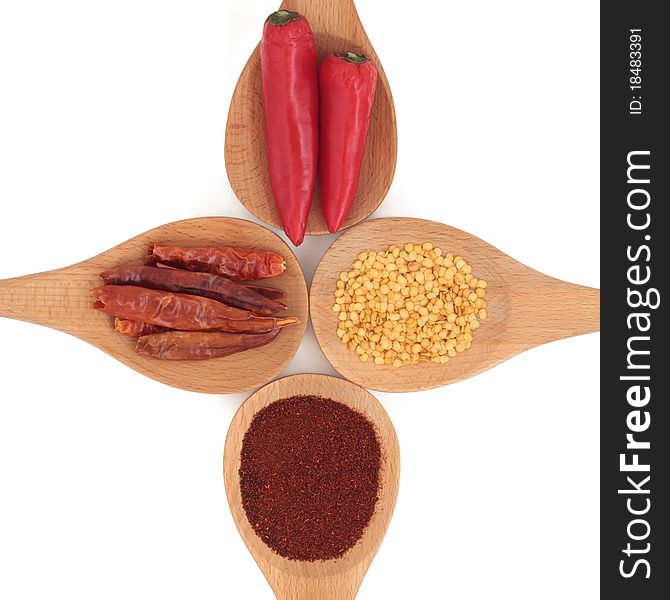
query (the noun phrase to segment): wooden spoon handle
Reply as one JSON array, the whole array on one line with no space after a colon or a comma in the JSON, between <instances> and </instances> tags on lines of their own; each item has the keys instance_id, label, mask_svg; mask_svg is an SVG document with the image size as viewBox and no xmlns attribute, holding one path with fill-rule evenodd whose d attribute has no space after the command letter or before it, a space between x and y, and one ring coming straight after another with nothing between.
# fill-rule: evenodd
<instances>
[{"instance_id":1,"label":"wooden spoon handle","mask_svg":"<svg viewBox=\"0 0 670 600\"><path fill-rule=\"evenodd\" d=\"M271 584L277 600L354 600L363 579L356 576L352 577L350 572L338 575L327 577L308 578L296 577L279 577Z\"/></svg>"},{"instance_id":2,"label":"wooden spoon handle","mask_svg":"<svg viewBox=\"0 0 670 600\"><path fill-rule=\"evenodd\" d=\"M513 332L516 342L524 349L531 348L552 341L583 334L600 331L600 290L570 283L549 277L544 276L520 286L511 285L509 303L509 331Z\"/></svg>"},{"instance_id":3,"label":"wooden spoon handle","mask_svg":"<svg viewBox=\"0 0 670 600\"><path fill-rule=\"evenodd\" d=\"M353 16L358 19L353 0L283 0L280 8L283 10L290 10L297 11L304 14L308 14L312 17L325 13L338 13L344 17L350 18ZM353 9L353 14L348 14L342 15L342 11L350 11Z\"/></svg>"},{"instance_id":4,"label":"wooden spoon handle","mask_svg":"<svg viewBox=\"0 0 670 600\"><path fill-rule=\"evenodd\" d=\"M281 9L295 11L305 15L315 35L318 55L320 60L328 53L326 49L341 51L352 51L366 54L378 63L374 51L370 45L360 20L353 0L282 0ZM343 40L350 41L343 46ZM379 74L384 77L383 73Z\"/></svg>"},{"instance_id":5,"label":"wooden spoon handle","mask_svg":"<svg viewBox=\"0 0 670 600\"><path fill-rule=\"evenodd\" d=\"M59 270L24 276L0 281L0 316L39 324L75 334L82 328L81 316L91 303L89 291L91 284L86 276L78 277L71 274L65 277L63 268Z\"/></svg>"}]
</instances>

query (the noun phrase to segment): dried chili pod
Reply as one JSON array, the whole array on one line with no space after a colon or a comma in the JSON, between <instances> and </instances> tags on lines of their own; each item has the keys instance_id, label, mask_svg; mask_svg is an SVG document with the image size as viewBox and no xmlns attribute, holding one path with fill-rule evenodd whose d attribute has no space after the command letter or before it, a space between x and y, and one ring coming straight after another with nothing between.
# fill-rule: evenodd
<instances>
[{"instance_id":1,"label":"dried chili pod","mask_svg":"<svg viewBox=\"0 0 670 600\"><path fill-rule=\"evenodd\" d=\"M123 319L136 320L172 329L188 331L216 330L235 332L261 333L296 323L298 319L290 317L282 318L255 316L249 311L238 309L204 297L160 291L141 287L126 285L107 285L91 290L95 300L93 304L94 308Z\"/></svg>"},{"instance_id":2,"label":"dried chili pod","mask_svg":"<svg viewBox=\"0 0 670 600\"><path fill-rule=\"evenodd\" d=\"M286 295L284 291L280 289L272 287L253 285L248 285L244 284L245 286L250 288L257 293L261 294L267 298L275 300L283 299Z\"/></svg>"},{"instance_id":3,"label":"dried chili pod","mask_svg":"<svg viewBox=\"0 0 670 600\"><path fill-rule=\"evenodd\" d=\"M272 287L249 284L245 284L237 282L239 286L240 284L268 298L276 300L283 299L286 294L282 289ZM173 267L160 262L155 263L156 268L171 269L177 269Z\"/></svg>"},{"instance_id":4,"label":"dried chili pod","mask_svg":"<svg viewBox=\"0 0 670 600\"><path fill-rule=\"evenodd\" d=\"M153 243L147 262L152 265L158 263L193 271L207 272L228 277L234 280L254 280L274 277L284 272L286 268L286 263L283 257L276 253L242 248L224 247L190 247L164 246Z\"/></svg>"},{"instance_id":5,"label":"dried chili pod","mask_svg":"<svg viewBox=\"0 0 670 600\"><path fill-rule=\"evenodd\" d=\"M207 273L187 271L179 269L167 268L159 268L148 266L120 266L101 273L101 277L106 284L126 284L155 289L201 296L222 302L230 306L251 311L257 314L268 316L284 311L287 307L254 291L252 287L240 284L224 277Z\"/></svg>"},{"instance_id":6,"label":"dried chili pod","mask_svg":"<svg viewBox=\"0 0 670 600\"><path fill-rule=\"evenodd\" d=\"M141 321L122 319L116 317L114 323L115 330L122 334L135 337L157 333L166 331L166 328Z\"/></svg>"},{"instance_id":7,"label":"dried chili pod","mask_svg":"<svg viewBox=\"0 0 670 600\"><path fill-rule=\"evenodd\" d=\"M259 334L237 333L172 331L143 336L139 338L136 348L137 353L161 359L176 360L201 360L226 356L249 349L262 346L275 339L280 329L275 329Z\"/></svg>"}]
</instances>

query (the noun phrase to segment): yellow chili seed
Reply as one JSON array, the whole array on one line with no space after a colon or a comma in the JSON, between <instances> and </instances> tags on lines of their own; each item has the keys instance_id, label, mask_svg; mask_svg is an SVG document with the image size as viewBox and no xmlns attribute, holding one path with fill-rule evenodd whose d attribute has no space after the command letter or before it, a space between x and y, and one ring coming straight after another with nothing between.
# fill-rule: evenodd
<instances>
[{"instance_id":1,"label":"yellow chili seed","mask_svg":"<svg viewBox=\"0 0 670 600\"><path fill-rule=\"evenodd\" d=\"M473 334L480 326L478 319L486 318L486 281L475 277L465 258L435 247L432 242L414 243L409 242L401 246L391 246L385 251L360 252L348 271L342 271L337 278L332 310L338 317L337 337L364 362L392 365L396 367L427 361L443 364L451 357L470 348L473 338Z\"/></svg>"}]
</instances>

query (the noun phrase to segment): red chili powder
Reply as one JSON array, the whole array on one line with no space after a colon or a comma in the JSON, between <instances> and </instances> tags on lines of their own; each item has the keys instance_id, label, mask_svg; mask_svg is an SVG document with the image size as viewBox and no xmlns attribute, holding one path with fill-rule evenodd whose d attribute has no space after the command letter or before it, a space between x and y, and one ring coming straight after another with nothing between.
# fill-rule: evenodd
<instances>
[{"instance_id":1,"label":"red chili powder","mask_svg":"<svg viewBox=\"0 0 670 600\"><path fill-rule=\"evenodd\" d=\"M381 449L373 425L360 413L339 402L319 397L297 396L274 402L256 413L243 440L239 475L243 506L250 524L263 541L278 554L289 559L304 561L328 560L340 557L358 542L373 515L378 496Z\"/></svg>"}]
</instances>

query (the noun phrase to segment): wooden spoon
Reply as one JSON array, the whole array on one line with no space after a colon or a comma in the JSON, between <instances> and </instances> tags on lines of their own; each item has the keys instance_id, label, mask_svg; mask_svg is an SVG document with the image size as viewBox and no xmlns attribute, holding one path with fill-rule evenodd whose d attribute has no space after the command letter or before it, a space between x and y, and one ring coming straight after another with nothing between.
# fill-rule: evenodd
<instances>
[{"instance_id":1,"label":"wooden spoon","mask_svg":"<svg viewBox=\"0 0 670 600\"><path fill-rule=\"evenodd\" d=\"M315 35L319 61L332 52L350 51L366 55L378 68L378 82L356 199L343 227L348 227L365 219L381 204L391 184L395 170L397 150L397 136L395 112L390 88L381 64L363 28L352 0L285 0L279 8L299 12L307 18ZM281 229L281 221L275 205L268 174L265 128L261 87L259 50L258 46L251 55L240 76L230 104L225 140L225 163L231 186L239 199L251 213L264 222ZM315 193L306 231L310 235L329 234L320 206L318 188ZM263 24L259 23L259 33Z\"/></svg>"},{"instance_id":2,"label":"wooden spoon","mask_svg":"<svg viewBox=\"0 0 670 600\"><path fill-rule=\"evenodd\" d=\"M231 393L247 390L266 383L283 370L297 350L305 329L308 312L307 290L303 274L294 254L278 236L265 228L245 220L220 217L208 217L174 222L151 230L83 262L62 269L0 281L0 316L36 323L71 334L94 345L144 375L172 386L193 391L211 393ZM136 339L114 332L113 318L92 308L91 289L100 285L99 275L102 271L123 264L143 264L151 242L188 246L205 245L232 245L278 252L286 259L287 269L281 276L263 280L263 284L283 289L287 295L283 301L289 306L290 315L299 318L300 322L282 330L277 338L265 346L225 357L203 361L167 361L140 355L134 351Z\"/></svg>"},{"instance_id":3,"label":"wooden spoon","mask_svg":"<svg viewBox=\"0 0 670 600\"><path fill-rule=\"evenodd\" d=\"M243 403L231 422L226 439L223 464L225 487L232 515L242 538L267 579L278 600L350 600L355 598L361 583L383 539L391 519L397 497L400 465L399 445L393 425L381 404L367 391L345 380L324 375L301 374L274 381L253 394ZM340 559L314 562L302 562L283 558L270 549L253 530L243 509L239 480L240 457L243 438L254 416L259 410L275 401L298 395L320 396L341 402L365 415L375 427L382 447L382 461L379 496L373 517L359 542Z\"/></svg>"},{"instance_id":4,"label":"wooden spoon","mask_svg":"<svg viewBox=\"0 0 670 600\"><path fill-rule=\"evenodd\" d=\"M365 222L340 237L323 256L314 276L310 294L312 323L318 341L324 353L335 369L349 380L371 389L398 392L422 390L456 382L484 371L519 353L544 343L572 336L598 331L600 327L600 290L564 282L540 273L520 263L484 241L468 233L438 222L409 218L385 218ZM444 251L460 255L472 266L472 274L487 281L486 298L488 316L474 334L471 348L453 357L444 365L427 362L395 368L362 361L337 338L338 314L332 311L336 281L341 271L349 271L358 254L364 251L384 251L392 244L402 246L407 242L416 243L431 242Z\"/></svg>"}]
</instances>

